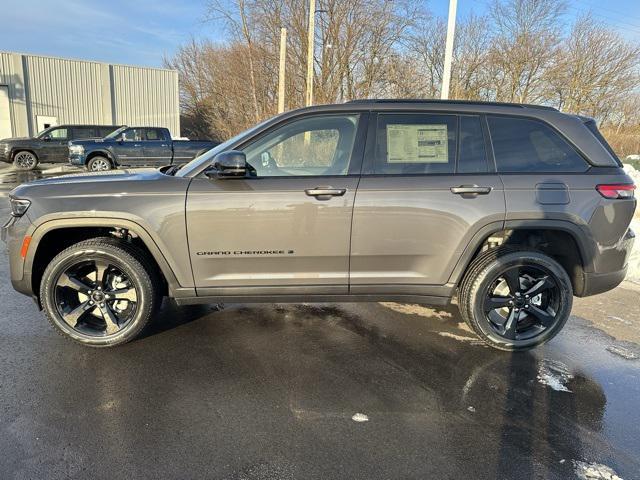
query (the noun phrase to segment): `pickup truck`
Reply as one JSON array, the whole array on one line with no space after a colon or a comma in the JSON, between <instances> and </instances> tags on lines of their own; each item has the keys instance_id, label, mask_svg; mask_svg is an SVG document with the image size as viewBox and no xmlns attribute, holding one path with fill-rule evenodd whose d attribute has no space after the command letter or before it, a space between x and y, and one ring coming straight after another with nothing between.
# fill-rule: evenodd
<instances>
[{"instance_id":1,"label":"pickup truck","mask_svg":"<svg viewBox=\"0 0 640 480\"><path fill-rule=\"evenodd\" d=\"M83 166L90 171L106 171L122 166L160 166L186 163L215 146L219 143L207 141L172 140L169 130L165 128L155 127L132 127L124 126L102 139L85 140L69 142L68 147L69 161L72 165Z\"/></svg>"},{"instance_id":2,"label":"pickup truck","mask_svg":"<svg viewBox=\"0 0 640 480\"><path fill-rule=\"evenodd\" d=\"M8 138L0 140L0 162L13 163L17 170L34 170L39 163L68 163L68 141L95 138L101 138L120 128L120 126L106 125L61 125L47 128L35 137L28 138Z\"/></svg>"}]
</instances>

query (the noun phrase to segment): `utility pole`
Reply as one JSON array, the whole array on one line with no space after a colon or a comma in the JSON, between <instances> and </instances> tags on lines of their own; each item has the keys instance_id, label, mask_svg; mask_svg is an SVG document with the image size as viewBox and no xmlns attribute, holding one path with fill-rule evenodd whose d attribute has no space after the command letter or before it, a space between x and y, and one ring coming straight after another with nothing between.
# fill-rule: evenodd
<instances>
[{"instance_id":1,"label":"utility pole","mask_svg":"<svg viewBox=\"0 0 640 480\"><path fill-rule=\"evenodd\" d=\"M443 76L441 91L441 99L445 100L449 98L449 94L451 74L452 61L454 42L456 18L457 0L449 0L449 4L448 21L444 63Z\"/></svg>"},{"instance_id":2,"label":"utility pole","mask_svg":"<svg viewBox=\"0 0 640 480\"><path fill-rule=\"evenodd\" d=\"M280 44L279 70L278 81L278 113L284 112L285 104L285 76L286 54L287 30L285 27L281 27Z\"/></svg>"},{"instance_id":3,"label":"utility pole","mask_svg":"<svg viewBox=\"0 0 640 480\"><path fill-rule=\"evenodd\" d=\"M308 33L307 69L306 88L306 98L305 105L310 107L313 103L313 86L314 64L314 49L315 27L315 10L316 0L309 0L309 10Z\"/></svg>"}]
</instances>

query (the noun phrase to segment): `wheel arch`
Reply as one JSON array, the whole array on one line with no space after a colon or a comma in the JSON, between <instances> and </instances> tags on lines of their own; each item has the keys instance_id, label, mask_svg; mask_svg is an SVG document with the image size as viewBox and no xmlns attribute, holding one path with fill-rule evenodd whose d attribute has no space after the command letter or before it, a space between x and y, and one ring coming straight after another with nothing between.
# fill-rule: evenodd
<instances>
[{"instance_id":1,"label":"wheel arch","mask_svg":"<svg viewBox=\"0 0 640 480\"><path fill-rule=\"evenodd\" d=\"M87 166L90 160L98 156L101 156L106 158L111 162L113 167L117 167L118 165L116 160L114 156L110 151L106 150L95 150L87 154L85 161L85 166Z\"/></svg>"},{"instance_id":2,"label":"wheel arch","mask_svg":"<svg viewBox=\"0 0 640 480\"><path fill-rule=\"evenodd\" d=\"M35 156L37 161L39 162L40 158L38 154L34 148L32 147L27 147L15 146L11 151L10 157L12 161L14 160L16 155L21 152L28 152L34 155Z\"/></svg>"},{"instance_id":3,"label":"wheel arch","mask_svg":"<svg viewBox=\"0 0 640 480\"><path fill-rule=\"evenodd\" d=\"M117 236L119 232L125 231L131 235L131 243L148 254L150 260L157 268L157 272L161 277L166 288L164 293L173 296L176 291L183 290L171 266L159 247L149 233L140 225L129 220L111 219L83 219L82 223L74 219L47 222L34 230L28 253L25 259L24 270L24 275L26 283L31 286L31 290L37 297L42 276L46 267L53 257L66 248L78 242L92 238L104 236Z\"/></svg>"},{"instance_id":4,"label":"wheel arch","mask_svg":"<svg viewBox=\"0 0 640 480\"><path fill-rule=\"evenodd\" d=\"M574 223L561 220L508 220L502 227L500 223L491 224L482 229L472 238L450 276L449 283L455 285L459 284L472 261L482 252L504 245L524 247L541 251L558 261L567 272L571 280L575 295L581 296L585 288L585 272L593 272L593 262L594 254L589 232Z\"/></svg>"}]
</instances>

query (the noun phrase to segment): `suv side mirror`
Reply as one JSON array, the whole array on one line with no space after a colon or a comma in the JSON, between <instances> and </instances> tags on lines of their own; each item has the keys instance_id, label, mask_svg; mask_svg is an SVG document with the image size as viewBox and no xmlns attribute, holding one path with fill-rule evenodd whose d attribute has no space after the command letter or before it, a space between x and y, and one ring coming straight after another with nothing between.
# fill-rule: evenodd
<instances>
[{"instance_id":1,"label":"suv side mirror","mask_svg":"<svg viewBox=\"0 0 640 480\"><path fill-rule=\"evenodd\" d=\"M233 150L222 152L216 155L213 160L213 165L205 171L205 175L210 178L240 178L245 176L247 169L246 156L244 152Z\"/></svg>"},{"instance_id":2,"label":"suv side mirror","mask_svg":"<svg viewBox=\"0 0 640 480\"><path fill-rule=\"evenodd\" d=\"M51 136L48 134L43 137L42 138L43 141L48 142L46 141L51 141Z\"/></svg>"}]
</instances>

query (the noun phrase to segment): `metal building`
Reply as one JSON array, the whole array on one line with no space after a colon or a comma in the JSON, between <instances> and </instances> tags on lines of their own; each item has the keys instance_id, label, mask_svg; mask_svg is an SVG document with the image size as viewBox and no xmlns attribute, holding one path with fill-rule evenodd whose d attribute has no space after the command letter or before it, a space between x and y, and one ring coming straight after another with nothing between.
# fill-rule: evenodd
<instances>
[{"instance_id":1,"label":"metal building","mask_svg":"<svg viewBox=\"0 0 640 480\"><path fill-rule=\"evenodd\" d=\"M31 136L51 125L72 124L130 125L167 127L175 137L180 135L178 75L176 71L163 69L119 65L42 56L0 52L0 138Z\"/></svg>"}]
</instances>

